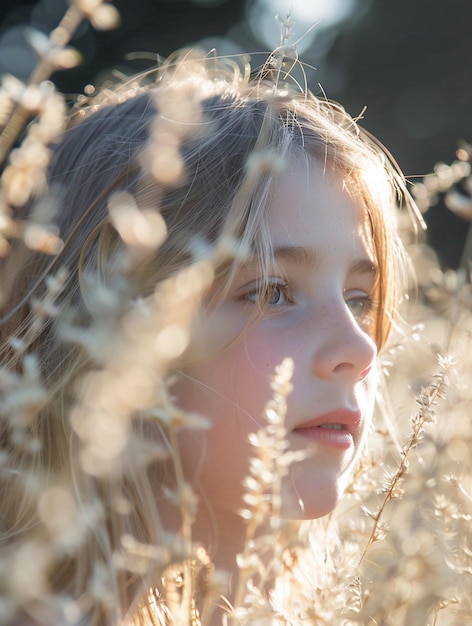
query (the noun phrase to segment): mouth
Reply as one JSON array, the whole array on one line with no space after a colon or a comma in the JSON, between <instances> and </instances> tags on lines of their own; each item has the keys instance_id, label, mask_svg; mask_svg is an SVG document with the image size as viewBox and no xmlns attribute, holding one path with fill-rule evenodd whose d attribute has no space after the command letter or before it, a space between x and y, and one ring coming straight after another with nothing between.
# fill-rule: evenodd
<instances>
[{"instance_id":1,"label":"mouth","mask_svg":"<svg viewBox=\"0 0 472 626\"><path fill-rule=\"evenodd\" d=\"M318 427L321 428L335 430L346 430L346 426L344 424L332 423L326 423L328 424L323 424Z\"/></svg>"},{"instance_id":2,"label":"mouth","mask_svg":"<svg viewBox=\"0 0 472 626\"><path fill-rule=\"evenodd\" d=\"M332 447L337 449L346 450L354 446L355 435L361 424L362 418L360 412L346 409L339 409L316 417L300 424L293 429L292 433L299 437L303 437L307 441Z\"/></svg>"}]
</instances>

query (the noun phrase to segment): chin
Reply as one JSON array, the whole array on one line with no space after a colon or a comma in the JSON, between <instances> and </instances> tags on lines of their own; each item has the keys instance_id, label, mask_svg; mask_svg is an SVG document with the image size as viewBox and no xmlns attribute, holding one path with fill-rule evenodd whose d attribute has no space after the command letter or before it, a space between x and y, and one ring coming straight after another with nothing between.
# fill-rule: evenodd
<instances>
[{"instance_id":1,"label":"chin","mask_svg":"<svg viewBox=\"0 0 472 626\"><path fill-rule=\"evenodd\" d=\"M283 484L282 495L282 508L281 515L284 519L307 520L321 518L331 513L337 505L341 497L346 480L342 480L343 477L327 472L319 472L315 478L307 473L298 473L294 467Z\"/></svg>"}]
</instances>

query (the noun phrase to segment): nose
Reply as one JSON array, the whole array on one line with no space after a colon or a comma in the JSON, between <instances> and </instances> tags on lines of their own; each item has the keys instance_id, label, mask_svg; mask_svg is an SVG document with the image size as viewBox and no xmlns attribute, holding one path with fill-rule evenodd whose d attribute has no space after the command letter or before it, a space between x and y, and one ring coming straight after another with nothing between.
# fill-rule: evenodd
<instances>
[{"instance_id":1,"label":"nose","mask_svg":"<svg viewBox=\"0 0 472 626\"><path fill-rule=\"evenodd\" d=\"M313 358L313 367L315 375L321 378L344 377L351 380L357 381L361 380L367 376L373 364L377 354L377 348L374 341L359 325L343 301L334 314L332 310L326 311L321 322L322 329L319 335L321 339L317 344Z\"/></svg>"}]
</instances>

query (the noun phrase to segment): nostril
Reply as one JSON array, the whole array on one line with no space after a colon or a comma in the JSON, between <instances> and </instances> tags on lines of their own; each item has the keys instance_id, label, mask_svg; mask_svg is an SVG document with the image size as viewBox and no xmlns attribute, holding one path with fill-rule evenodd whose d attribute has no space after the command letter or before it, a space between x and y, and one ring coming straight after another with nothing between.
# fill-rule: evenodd
<instances>
[{"instance_id":1,"label":"nostril","mask_svg":"<svg viewBox=\"0 0 472 626\"><path fill-rule=\"evenodd\" d=\"M345 371L349 372L353 370L355 366L351 363L346 361L347 362L342 362L338 364L333 368L333 372L337 373L341 373Z\"/></svg>"}]
</instances>

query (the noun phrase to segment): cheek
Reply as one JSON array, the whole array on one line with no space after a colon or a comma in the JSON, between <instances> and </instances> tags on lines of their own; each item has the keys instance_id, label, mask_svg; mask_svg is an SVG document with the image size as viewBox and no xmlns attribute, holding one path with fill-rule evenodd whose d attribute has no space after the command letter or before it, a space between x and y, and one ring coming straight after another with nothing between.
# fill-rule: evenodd
<instances>
[{"instance_id":1,"label":"cheek","mask_svg":"<svg viewBox=\"0 0 472 626\"><path fill-rule=\"evenodd\" d=\"M218 501L216 506L226 506L235 509L241 506L242 482L248 471L248 465L252 450L248 440L249 434L260 429L265 421L263 416L264 408L271 395L270 380L280 355L263 340L252 336L248 342L230 346L217 357L205 363L185 368L182 375L172 389L177 404L186 410L199 412L210 419L210 429L203 431L183 430L178 437L186 475L192 478L206 494Z\"/></svg>"},{"instance_id":2,"label":"cheek","mask_svg":"<svg viewBox=\"0 0 472 626\"><path fill-rule=\"evenodd\" d=\"M254 336L246 346L240 360L240 365L237 377L237 387L238 399L241 404L245 405L260 426L265 424L264 410L273 393L271 389L271 382L277 367L288 354L281 347L280 342L273 338L269 339L262 336Z\"/></svg>"},{"instance_id":3,"label":"cheek","mask_svg":"<svg viewBox=\"0 0 472 626\"><path fill-rule=\"evenodd\" d=\"M175 386L173 390L178 405L185 409L199 412L210 420L210 427L204 431L182 430L178 435L180 451L184 474L191 483L204 504L213 511L220 510L234 512L241 508L243 492L242 482L248 472L249 460L251 449L249 442L249 433L258 428L253 412L257 410L255 398L251 398L252 390L244 390L248 381L245 371L238 362L223 357L211 363L203 366L193 373L191 379L181 379Z\"/></svg>"},{"instance_id":4,"label":"cheek","mask_svg":"<svg viewBox=\"0 0 472 626\"><path fill-rule=\"evenodd\" d=\"M172 390L179 406L188 410L199 411L211 419L215 426L220 418L248 418L252 424L261 424L264 408L271 396L270 382L276 368L286 355L276 341L254 335L245 341L242 340L222 350L218 356L183 369L182 375Z\"/></svg>"}]
</instances>

